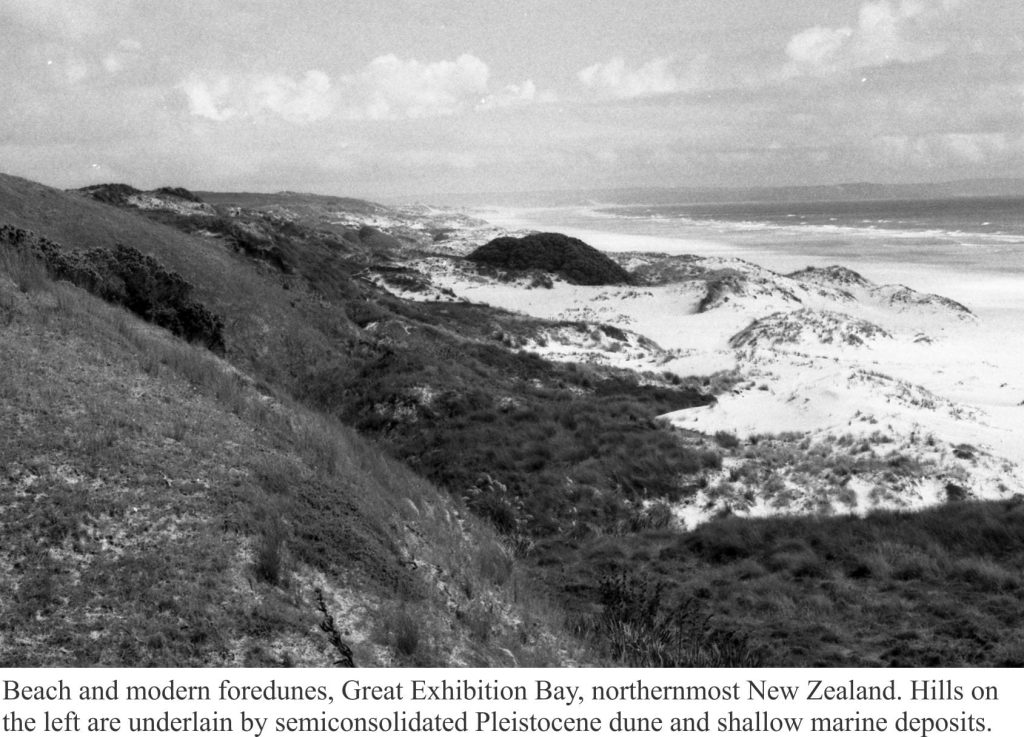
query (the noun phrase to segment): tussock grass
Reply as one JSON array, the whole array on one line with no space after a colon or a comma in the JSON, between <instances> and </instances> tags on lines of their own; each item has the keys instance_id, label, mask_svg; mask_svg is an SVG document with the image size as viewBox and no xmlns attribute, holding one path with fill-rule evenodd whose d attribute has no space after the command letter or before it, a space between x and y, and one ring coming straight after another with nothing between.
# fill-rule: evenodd
<instances>
[{"instance_id":1,"label":"tussock grass","mask_svg":"<svg viewBox=\"0 0 1024 737\"><path fill-rule=\"evenodd\" d=\"M46 268L41 260L19 248L0 242L0 273L8 275L21 292L28 293L47 291L51 288L52 282L47 273Z\"/></svg>"},{"instance_id":2,"label":"tussock grass","mask_svg":"<svg viewBox=\"0 0 1024 737\"><path fill-rule=\"evenodd\" d=\"M264 520L256 541L256 545L254 557L254 568L257 578L275 586L281 584L285 577L284 563L285 553L284 549L287 536L287 531L285 525L279 517L273 516Z\"/></svg>"},{"instance_id":3,"label":"tussock grass","mask_svg":"<svg viewBox=\"0 0 1024 737\"><path fill-rule=\"evenodd\" d=\"M292 487L302 481L300 468L287 458L279 455L269 455L260 459L255 465L254 471L261 488L273 497L287 497Z\"/></svg>"},{"instance_id":4,"label":"tussock grass","mask_svg":"<svg viewBox=\"0 0 1024 737\"><path fill-rule=\"evenodd\" d=\"M482 545L475 558L481 577L486 581L496 585L501 586L508 582L514 572L514 561L509 553L496 543Z\"/></svg>"},{"instance_id":5,"label":"tussock grass","mask_svg":"<svg viewBox=\"0 0 1024 737\"><path fill-rule=\"evenodd\" d=\"M408 662L418 664L414 658L423 659L429 647L423 631L423 615L414 611L406 601L392 607L383 614L377 634L378 641L390 645L399 656Z\"/></svg>"}]
</instances>

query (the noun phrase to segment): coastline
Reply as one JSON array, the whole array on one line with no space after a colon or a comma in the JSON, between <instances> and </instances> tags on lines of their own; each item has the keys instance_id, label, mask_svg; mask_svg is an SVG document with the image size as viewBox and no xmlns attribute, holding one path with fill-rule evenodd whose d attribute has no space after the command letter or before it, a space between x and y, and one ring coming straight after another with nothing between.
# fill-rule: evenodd
<instances>
[{"instance_id":1,"label":"coastline","mask_svg":"<svg viewBox=\"0 0 1024 737\"><path fill-rule=\"evenodd\" d=\"M867 230L835 240L833 253L822 253L821 241L813 241L814 249L802 248L799 236L784 244L781 234L758 241L728 233L714 232L709 226L704 233L695 233L692 226L679 229L692 231L672 235L665 232L672 227L671 223L659 223L659 234L644 232L646 223L641 219L622 219L602 215L585 207L509 208L479 208L472 214L498 227L513 231L556 231L575 237L604 252L613 253L630 252L742 259L783 275L808 267L845 266L878 283L903 284L916 290L938 294L956 300L987 320L994 320L1008 328L1024 318L1024 247L1015 252L1011 269L930 263L924 258L872 260L871 255L878 252L878 243L906 240L905 234ZM865 243L869 248L858 250L857 243Z\"/></svg>"}]
</instances>

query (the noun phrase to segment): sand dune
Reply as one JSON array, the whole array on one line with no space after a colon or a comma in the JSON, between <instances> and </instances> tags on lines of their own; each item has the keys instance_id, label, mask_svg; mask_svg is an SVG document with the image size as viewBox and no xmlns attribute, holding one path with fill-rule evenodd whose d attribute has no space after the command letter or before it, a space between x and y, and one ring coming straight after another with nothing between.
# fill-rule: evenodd
<instances>
[{"instance_id":1,"label":"sand dune","mask_svg":"<svg viewBox=\"0 0 1024 737\"><path fill-rule=\"evenodd\" d=\"M708 478L708 489L678 505L677 514L686 524L696 524L726 507L737 513L754 515L814 511L862 513L876 507L919 507L959 494L980 498L998 498L1024 492L1024 433L1019 424L1024 385L1017 368L1024 357L1008 329L1008 313L983 302L979 315L965 302L933 292L937 285L957 285L959 274L922 273L920 289L914 289L913 273L885 268L906 283L880 284L843 265L815 265L784 274L738 257L739 248L701 242L691 243L693 253L681 253L684 244L651 238L572 232L605 251L637 277L631 286L580 286L553 279L548 288L526 275L487 276L461 258L472 239L454 238L445 255L418 259L409 264L431 287L403 297L478 301L547 320L579 322L579 328L558 328L524 342L520 347L556 360L592 361L644 371L692 376L734 371L742 378L716 405L670 413L664 418L682 429L733 434L746 443L740 454L757 455L749 439L768 435L796 448L829 445L837 449L828 462L839 465L846 452L859 470L832 488L822 482L826 473L808 474L786 466L778 472L784 494L736 479L736 462L729 461L718 478ZM858 460L852 449L868 443L879 467ZM912 459L914 472L892 471L903 459ZM603 324L621 332L620 341L601 329ZM525 225L505 218L503 225ZM962 299L962 278L955 295Z\"/></svg>"}]
</instances>

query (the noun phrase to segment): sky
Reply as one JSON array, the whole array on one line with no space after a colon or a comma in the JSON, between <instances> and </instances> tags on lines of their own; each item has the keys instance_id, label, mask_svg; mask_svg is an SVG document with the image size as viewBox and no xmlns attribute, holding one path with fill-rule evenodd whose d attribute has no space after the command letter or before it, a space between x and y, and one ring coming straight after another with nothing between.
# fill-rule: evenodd
<instances>
[{"instance_id":1,"label":"sky","mask_svg":"<svg viewBox=\"0 0 1024 737\"><path fill-rule=\"evenodd\" d=\"M623 187L730 187L1024 177L1024 4L1019 0L380 0L175 0L0 0L0 170L62 187L121 181L145 188L171 184L197 190L300 191L391 199L440 197L443 193L589 189Z\"/></svg>"}]
</instances>

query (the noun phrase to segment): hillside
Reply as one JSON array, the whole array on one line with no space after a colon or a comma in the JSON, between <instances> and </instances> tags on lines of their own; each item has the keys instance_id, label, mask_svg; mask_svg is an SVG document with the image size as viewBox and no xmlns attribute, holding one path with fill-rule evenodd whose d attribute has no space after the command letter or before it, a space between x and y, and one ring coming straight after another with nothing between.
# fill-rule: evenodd
<instances>
[{"instance_id":1,"label":"hillside","mask_svg":"<svg viewBox=\"0 0 1024 737\"><path fill-rule=\"evenodd\" d=\"M3 484L0 665L55 665L515 665L573 662L578 651L545 606L520 599L527 586L506 545L450 498L335 421L286 399L202 348L189 345L66 282L52 282L36 262L6 250L0 254L0 353L3 357L0 414L11 420L0 441Z\"/></svg>"},{"instance_id":2,"label":"hillside","mask_svg":"<svg viewBox=\"0 0 1024 737\"><path fill-rule=\"evenodd\" d=\"M977 319L961 305L897 285L877 285L840 267L780 275L742 260L603 253L627 278L594 285L474 263L465 256L506 233L462 214L424 206L389 208L359 200L295 194L215 194L108 184L68 193L0 175L0 410L16 420L0 444L3 632L0 663L27 664L407 665L1019 664L1024 661L1018 614L1021 610L1019 473L992 440L998 433L968 406L872 366L882 351L941 352ZM182 328L185 314L207 315L218 339ZM767 421L790 421L801 429L761 430ZM893 610L905 617L903 630L886 624Z\"/></svg>"}]
</instances>

